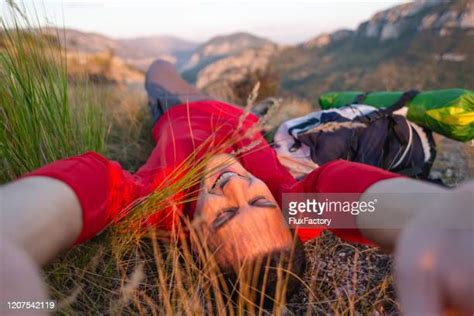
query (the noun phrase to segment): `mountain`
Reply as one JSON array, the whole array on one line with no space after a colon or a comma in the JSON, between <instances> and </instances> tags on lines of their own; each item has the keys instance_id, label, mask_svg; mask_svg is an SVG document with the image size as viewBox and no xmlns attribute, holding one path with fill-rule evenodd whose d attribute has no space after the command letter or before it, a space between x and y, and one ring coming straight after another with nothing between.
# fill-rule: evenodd
<instances>
[{"instance_id":1,"label":"mountain","mask_svg":"<svg viewBox=\"0 0 474 316\"><path fill-rule=\"evenodd\" d=\"M196 43L170 36L155 36L126 39L113 39L99 34L83 32L71 29L65 29L47 28L43 31L48 34L58 34L61 44L65 45L69 52L84 54L97 54L110 53L119 58L125 63L131 65L137 69L144 72L152 61L157 58L161 58L169 61L175 64L179 67L187 60L197 46Z\"/></svg>"},{"instance_id":2,"label":"mountain","mask_svg":"<svg viewBox=\"0 0 474 316\"><path fill-rule=\"evenodd\" d=\"M84 32L72 29L67 29L48 27L41 30L44 34L56 36L59 38L61 44L66 47L69 51L74 52L88 54L93 54L111 51L115 51L119 50L119 44L114 40L100 34Z\"/></svg>"},{"instance_id":3,"label":"mountain","mask_svg":"<svg viewBox=\"0 0 474 316\"><path fill-rule=\"evenodd\" d=\"M269 62L274 55L278 52L279 46L272 43L267 43L262 46L257 48L249 48L244 50L239 53L218 60L206 66L199 72L196 82L196 87L201 90L214 97L236 103L238 98L235 94L233 83L245 80L249 74L253 74L257 72L263 72L269 68Z\"/></svg>"},{"instance_id":4,"label":"mountain","mask_svg":"<svg viewBox=\"0 0 474 316\"><path fill-rule=\"evenodd\" d=\"M259 48L272 43L272 42L266 39L255 36L248 33L240 32L227 35L219 36L213 38L197 47L189 59L180 70L183 74L184 78L191 82L196 82L200 71L210 64L230 56L234 56L246 50Z\"/></svg>"},{"instance_id":5,"label":"mountain","mask_svg":"<svg viewBox=\"0 0 474 316\"><path fill-rule=\"evenodd\" d=\"M176 65L178 69L184 72L183 76L191 82L197 83L200 88L219 89L219 85L215 85L214 79L218 78L235 81L241 78L246 72L265 68L269 59L277 50L278 46L268 40L243 32L215 37L200 45L192 42L169 36L156 36L125 39L113 39L99 34L83 32L72 29L45 28L43 32L49 35L58 35L61 44L66 47L71 58L71 68L81 72L81 68L88 68L96 78L101 73L113 74L118 73L122 75L111 77L106 75L105 81L123 81L122 74L129 73L136 80L139 76L132 74L133 69L145 72L152 61L158 58L164 59ZM121 66L122 70L115 73L110 67L105 71L103 65L113 65ZM198 74L202 71L203 75L198 79ZM208 64L213 66L207 68ZM97 66L94 61L98 61Z\"/></svg>"},{"instance_id":6,"label":"mountain","mask_svg":"<svg viewBox=\"0 0 474 316\"><path fill-rule=\"evenodd\" d=\"M144 37L129 39L125 39L119 40L122 51L118 53L126 62L143 71L145 71L154 59L158 57L168 60L180 68L189 58L198 44L171 36L152 36L150 37Z\"/></svg>"},{"instance_id":7,"label":"mountain","mask_svg":"<svg viewBox=\"0 0 474 316\"><path fill-rule=\"evenodd\" d=\"M128 64L113 52L120 51L120 44L116 41L102 35L93 33L86 33L71 29L41 28L42 34L52 46L59 49L61 45L67 49L66 61L68 74L71 79L80 80L83 78L87 78L95 83L120 84L142 84L144 79L144 75L134 67Z\"/></svg>"},{"instance_id":8,"label":"mountain","mask_svg":"<svg viewBox=\"0 0 474 316\"><path fill-rule=\"evenodd\" d=\"M315 104L320 93L333 90L361 90L365 91L384 90L433 89L455 87L474 89L474 2L461 0L452 2L432 1L406 3L375 14L370 20L363 23L354 31L344 30L329 34L323 34L302 44L282 49L270 62L278 71L283 89L297 95L308 98Z\"/></svg>"}]
</instances>

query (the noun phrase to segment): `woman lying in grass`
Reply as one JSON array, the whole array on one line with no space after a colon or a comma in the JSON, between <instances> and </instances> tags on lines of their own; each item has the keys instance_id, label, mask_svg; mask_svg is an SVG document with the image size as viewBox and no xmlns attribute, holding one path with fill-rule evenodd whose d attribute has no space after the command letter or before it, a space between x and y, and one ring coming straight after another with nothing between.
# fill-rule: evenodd
<instances>
[{"instance_id":1,"label":"woman lying in grass","mask_svg":"<svg viewBox=\"0 0 474 316\"><path fill-rule=\"evenodd\" d=\"M222 270L238 272L243 264L270 255L273 259L289 255L292 259L289 269L296 275L303 272L305 255L293 244L317 237L322 228L297 229L296 239L286 224L280 208L283 193L355 193L362 199L368 194L386 193L426 193L443 195L434 204L429 201L419 204L416 200L402 199L395 203L380 194L377 213L345 214L357 229L334 229L335 233L349 241L376 244L388 250L398 249L397 263L400 293L406 312L418 315L425 313L437 314L445 307L455 307L467 313L474 311L470 297L474 293L472 273L474 259L465 248L473 246L472 206L463 199L454 199L445 189L409 179L374 167L339 160L322 166L298 182L279 162L274 152L257 129L257 117L231 105L210 99L185 83L168 62L156 61L148 72L146 85L156 122L152 132L157 145L145 164L134 175L122 170L120 165L93 152L58 161L37 170L1 188L2 202L2 271L2 301L45 299L36 267L47 263L62 251L92 238L112 223L130 217L127 226L131 230L147 226L181 235L180 222L188 217L203 241L210 248ZM427 221L438 223L446 220L464 223L472 230L434 231L432 225L426 225ZM394 218L403 223L406 229L373 229ZM147 213L130 211L147 202ZM461 192L474 189L471 183L457 189ZM455 261L458 269L454 276L449 265ZM288 284L289 293L296 283ZM441 255L449 249L449 256Z\"/></svg>"}]
</instances>

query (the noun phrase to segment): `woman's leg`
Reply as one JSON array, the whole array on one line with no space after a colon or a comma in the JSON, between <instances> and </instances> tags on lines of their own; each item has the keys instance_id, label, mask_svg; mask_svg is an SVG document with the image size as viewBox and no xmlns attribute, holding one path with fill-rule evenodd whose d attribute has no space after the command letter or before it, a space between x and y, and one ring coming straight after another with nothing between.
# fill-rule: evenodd
<instances>
[{"instance_id":1,"label":"woman's leg","mask_svg":"<svg viewBox=\"0 0 474 316\"><path fill-rule=\"evenodd\" d=\"M199 91L194 87L183 80L172 64L163 60L158 59L152 63L147 72L145 86L147 92L152 114L153 124L168 109L176 105L190 102L213 99Z\"/></svg>"}]
</instances>

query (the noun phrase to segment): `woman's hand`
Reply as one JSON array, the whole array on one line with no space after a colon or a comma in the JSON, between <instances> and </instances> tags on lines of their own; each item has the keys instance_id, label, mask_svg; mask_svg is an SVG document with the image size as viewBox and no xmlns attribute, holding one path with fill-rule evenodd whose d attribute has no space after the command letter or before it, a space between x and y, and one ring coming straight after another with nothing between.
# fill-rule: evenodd
<instances>
[{"instance_id":1,"label":"woman's hand","mask_svg":"<svg viewBox=\"0 0 474 316\"><path fill-rule=\"evenodd\" d=\"M450 208L440 205L438 209L432 206L428 209L421 212L412 219L399 238L396 249L396 282L398 292L405 315L441 315L447 312L451 315L474 315L474 216L473 203L474 181L452 191L457 194L449 195L451 199ZM460 198L458 193L462 193L466 198Z\"/></svg>"}]
</instances>

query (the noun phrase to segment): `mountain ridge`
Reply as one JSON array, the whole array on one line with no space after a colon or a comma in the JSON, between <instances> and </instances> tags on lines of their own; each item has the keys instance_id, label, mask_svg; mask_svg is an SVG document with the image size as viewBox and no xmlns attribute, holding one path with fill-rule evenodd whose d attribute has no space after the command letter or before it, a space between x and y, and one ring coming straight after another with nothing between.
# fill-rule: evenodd
<instances>
[{"instance_id":1,"label":"mountain ridge","mask_svg":"<svg viewBox=\"0 0 474 316\"><path fill-rule=\"evenodd\" d=\"M201 72L205 67L222 59L239 54L245 50L252 49L257 49L267 45L275 45L273 42L265 38L254 35L247 32L238 32L216 36L198 46L185 65L180 69L184 78L193 83L197 82L200 70Z\"/></svg>"},{"instance_id":2,"label":"mountain ridge","mask_svg":"<svg viewBox=\"0 0 474 316\"><path fill-rule=\"evenodd\" d=\"M125 62L143 72L145 72L151 62L157 58L161 58L171 62L179 66L187 60L198 44L193 42L176 37L167 35L160 35L132 38L114 39L98 33L90 32L85 32L69 28L63 29L48 27L41 30L44 34L57 35L61 44L67 48L69 52L87 54L96 54L111 53Z\"/></svg>"}]
</instances>

